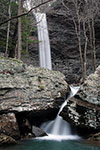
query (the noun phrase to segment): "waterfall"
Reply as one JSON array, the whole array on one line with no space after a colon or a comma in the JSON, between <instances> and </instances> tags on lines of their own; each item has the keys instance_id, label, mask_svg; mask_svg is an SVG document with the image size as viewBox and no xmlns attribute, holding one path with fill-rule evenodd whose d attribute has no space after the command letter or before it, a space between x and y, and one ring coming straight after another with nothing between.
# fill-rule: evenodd
<instances>
[{"instance_id":1,"label":"waterfall","mask_svg":"<svg viewBox=\"0 0 100 150\"><path fill-rule=\"evenodd\" d=\"M65 121L63 120L61 116L59 116L59 114L63 108L67 103L67 101L65 101L62 105L57 115L56 119L48 123L45 123L41 126L43 130L47 132L49 134L56 135L60 135L61 136L62 135L63 136L72 134L71 133L69 124Z\"/></svg>"},{"instance_id":2,"label":"waterfall","mask_svg":"<svg viewBox=\"0 0 100 150\"><path fill-rule=\"evenodd\" d=\"M50 70L52 70L51 54L50 44L49 37L47 22L46 15L45 13L41 13L38 7L38 11L36 14L35 10L32 11L34 16L35 16L37 25L38 38L39 44L39 57L40 67L46 68ZM33 7L32 6L31 0L26 0L24 4L24 7L29 10ZM47 4L50 5L50 3Z\"/></svg>"},{"instance_id":3,"label":"waterfall","mask_svg":"<svg viewBox=\"0 0 100 150\"><path fill-rule=\"evenodd\" d=\"M39 47L39 53L40 63L40 67L47 68L51 70L52 70L51 59L51 54L50 45L48 31L47 25L46 14L44 13L35 13L36 20L37 24L38 33Z\"/></svg>"},{"instance_id":4,"label":"waterfall","mask_svg":"<svg viewBox=\"0 0 100 150\"><path fill-rule=\"evenodd\" d=\"M62 110L67 103L67 99L62 105L59 111L55 120L42 124L41 128L50 135L53 135L54 137L57 136L57 139L60 135L60 138L74 139L79 138L78 136L74 136L72 135L69 123L66 122L66 120L65 122L61 116L59 116L59 115ZM71 92L69 96L69 98L70 98L76 94L79 88L80 87L69 87L71 88Z\"/></svg>"}]
</instances>

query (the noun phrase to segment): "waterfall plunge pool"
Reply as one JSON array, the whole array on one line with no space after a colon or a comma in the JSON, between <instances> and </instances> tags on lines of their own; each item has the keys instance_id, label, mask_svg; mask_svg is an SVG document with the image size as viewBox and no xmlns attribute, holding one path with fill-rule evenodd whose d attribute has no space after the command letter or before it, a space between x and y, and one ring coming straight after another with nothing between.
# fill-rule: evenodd
<instances>
[{"instance_id":1,"label":"waterfall plunge pool","mask_svg":"<svg viewBox=\"0 0 100 150\"><path fill-rule=\"evenodd\" d=\"M100 150L100 147L92 146L88 144L84 144L84 142L82 141L76 140L78 141L73 140L69 140L65 141L67 140L60 141L50 140L32 139L30 140L25 140L20 142L20 144L16 145L1 147L0 146L0 150Z\"/></svg>"},{"instance_id":2,"label":"waterfall plunge pool","mask_svg":"<svg viewBox=\"0 0 100 150\"><path fill-rule=\"evenodd\" d=\"M64 105L66 105L66 101L61 107L57 116L55 120L48 122L43 124L42 127L48 134L48 136L35 138L27 140L21 140L19 145L5 146L0 147L0 150L99 150L100 148L100 147L90 145L85 143L84 140L80 139L80 137L76 134L71 134L69 125L68 123L65 125L66 122L63 122L63 120L59 115L60 111L63 109ZM71 92L70 97L74 95L77 91L78 90L77 86L76 88L71 87L72 94ZM63 128L63 132L62 130ZM61 133L60 131L61 129Z\"/></svg>"}]
</instances>

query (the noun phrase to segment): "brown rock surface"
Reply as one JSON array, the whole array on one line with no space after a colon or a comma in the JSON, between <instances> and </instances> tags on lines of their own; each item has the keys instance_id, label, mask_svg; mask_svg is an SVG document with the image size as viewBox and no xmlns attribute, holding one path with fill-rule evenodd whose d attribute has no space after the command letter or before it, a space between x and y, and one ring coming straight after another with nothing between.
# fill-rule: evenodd
<instances>
[{"instance_id":1,"label":"brown rock surface","mask_svg":"<svg viewBox=\"0 0 100 150\"><path fill-rule=\"evenodd\" d=\"M15 139L19 139L20 137L20 133L16 118L14 113L7 113L9 114L4 114L0 115L0 135L3 134L8 135L6 136L10 136Z\"/></svg>"}]
</instances>

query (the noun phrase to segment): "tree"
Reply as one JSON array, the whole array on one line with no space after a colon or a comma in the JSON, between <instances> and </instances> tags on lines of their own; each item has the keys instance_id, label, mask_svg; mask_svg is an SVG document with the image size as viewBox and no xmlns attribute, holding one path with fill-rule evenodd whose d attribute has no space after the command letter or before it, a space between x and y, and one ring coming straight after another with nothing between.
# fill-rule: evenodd
<instances>
[{"instance_id":1,"label":"tree","mask_svg":"<svg viewBox=\"0 0 100 150\"><path fill-rule=\"evenodd\" d=\"M22 13L22 11L23 7L22 2L24 2L24 0L22 1L23 0L13 1L13 0L11 1L12 9L11 7L12 11L12 17L9 11L10 10L10 4L9 6L9 10L8 9L9 15L9 16L7 20L7 13L6 15L6 19L4 20L1 19L0 25L2 28L2 25L6 24L8 21L7 37L6 43L6 47L5 56L7 55L8 47L9 35L10 33L11 37L9 38L12 38L11 42L11 46L10 46L9 47L9 55L10 57L14 57L19 59L21 58L22 44L23 46L22 41L22 24L21 26L22 19L20 19L24 16L28 16L27 15L32 12L32 10L36 9L41 6L44 5L49 2L53 0L47 0L49 1L44 0L43 2L38 0L37 2L35 1L31 1L33 6L33 7L29 9L31 10L27 11L26 9L24 9L24 13ZM4 1L2 0L1 4L2 3L5 4L7 7L7 1L5 0ZM15 31L12 32L12 23L15 27L14 31L15 29ZM16 15L16 9L18 5L18 15ZM16 30L17 20L18 18L18 27ZM18 35L18 39L16 42L16 38ZM11 32L10 29L10 24L11 26ZM9 46L10 44L9 42Z\"/></svg>"},{"instance_id":2,"label":"tree","mask_svg":"<svg viewBox=\"0 0 100 150\"><path fill-rule=\"evenodd\" d=\"M8 44L9 40L10 28L10 21L8 21L7 36L6 45L5 57L6 56L7 58L8 52ZM11 18L11 9L10 0L9 1L9 6L8 10L9 18Z\"/></svg>"},{"instance_id":3,"label":"tree","mask_svg":"<svg viewBox=\"0 0 100 150\"><path fill-rule=\"evenodd\" d=\"M93 61L92 60L93 64L92 62L93 65L93 69L95 72L96 68L96 52L95 37L95 19L97 18L99 11L100 1L98 0L93 1L95 0L86 0L86 4L87 8L86 11L87 9L88 20L87 18L88 22L89 31L90 39L89 37L91 50L92 59Z\"/></svg>"},{"instance_id":4,"label":"tree","mask_svg":"<svg viewBox=\"0 0 100 150\"><path fill-rule=\"evenodd\" d=\"M95 19L97 15L99 10L98 5L100 3L99 0L92 1L90 0L62 0L63 7L67 8L66 9L66 16L68 16L69 15L72 20L73 21L76 34L78 41L79 50L80 54L81 65L82 71L82 80L84 81L86 77L86 73L87 55L87 48L90 47L91 47L92 59L94 71L96 67L96 57L95 40L95 29L94 25ZM84 48L83 46L84 43Z\"/></svg>"},{"instance_id":5,"label":"tree","mask_svg":"<svg viewBox=\"0 0 100 150\"><path fill-rule=\"evenodd\" d=\"M18 41L17 54L17 59L21 59L21 55L22 45L22 37L21 24L21 17L18 18ZM19 0L18 3L18 16L20 16L22 13L22 0Z\"/></svg>"}]
</instances>

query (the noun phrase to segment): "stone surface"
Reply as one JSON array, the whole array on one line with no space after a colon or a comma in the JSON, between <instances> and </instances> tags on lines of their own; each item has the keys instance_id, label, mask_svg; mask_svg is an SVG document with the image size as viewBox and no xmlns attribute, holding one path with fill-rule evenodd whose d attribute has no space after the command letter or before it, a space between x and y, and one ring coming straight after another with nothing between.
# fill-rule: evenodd
<instances>
[{"instance_id":1,"label":"stone surface","mask_svg":"<svg viewBox=\"0 0 100 150\"><path fill-rule=\"evenodd\" d=\"M20 133L17 121L14 113L10 113L6 114L0 115L0 135L3 134L8 135L6 136L10 136L15 139L19 139L20 137Z\"/></svg>"},{"instance_id":2,"label":"stone surface","mask_svg":"<svg viewBox=\"0 0 100 150\"><path fill-rule=\"evenodd\" d=\"M67 105L66 105L61 113L61 116L63 116L63 118L76 126L81 127L87 128L90 129L99 130L100 132L100 65L96 70L94 74L89 75L89 76L85 82L80 88L80 89L77 94L73 97L69 99L68 100Z\"/></svg>"},{"instance_id":3,"label":"stone surface","mask_svg":"<svg viewBox=\"0 0 100 150\"><path fill-rule=\"evenodd\" d=\"M0 111L16 111L20 112L25 111L38 110L52 108L56 107L58 106L54 106L55 100L59 98L59 102L60 100L60 98L64 98L68 92L69 88L67 83L66 83L64 79L64 75L59 72L53 71L47 70L49 69L37 68L32 66L28 66L19 61L16 60L0 58Z\"/></svg>"},{"instance_id":4,"label":"stone surface","mask_svg":"<svg viewBox=\"0 0 100 150\"><path fill-rule=\"evenodd\" d=\"M32 131L35 136L36 137L40 137L48 135L43 131L43 130L38 127L34 126L32 126Z\"/></svg>"},{"instance_id":5,"label":"stone surface","mask_svg":"<svg viewBox=\"0 0 100 150\"><path fill-rule=\"evenodd\" d=\"M6 135L2 135L4 134L0 135L0 146L4 145L13 144L17 144L16 140L11 137L10 137Z\"/></svg>"},{"instance_id":6,"label":"stone surface","mask_svg":"<svg viewBox=\"0 0 100 150\"><path fill-rule=\"evenodd\" d=\"M90 135L90 138L89 136L88 141L98 141L100 144L100 132L95 134Z\"/></svg>"},{"instance_id":7,"label":"stone surface","mask_svg":"<svg viewBox=\"0 0 100 150\"><path fill-rule=\"evenodd\" d=\"M93 104L98 105L100 106L100 67L99 65L94 74L89 75L87 79L83 85L83 86L80 87L79 93L77 93L77 96L79 96L79 98L83 100Z\"/></svg>"}]
</instances>

